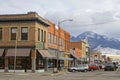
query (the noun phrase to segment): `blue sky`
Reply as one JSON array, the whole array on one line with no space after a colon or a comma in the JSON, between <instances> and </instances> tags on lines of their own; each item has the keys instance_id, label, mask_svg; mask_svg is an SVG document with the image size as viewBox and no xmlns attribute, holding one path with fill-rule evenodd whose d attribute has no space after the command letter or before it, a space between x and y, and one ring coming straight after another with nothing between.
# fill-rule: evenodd
<instances>
[{"instance_id":1,"label":"blue sky","mask_svg":"<svg viewBox=\"0 0 120 80\"><path fill-rule=\"evenodd\" d=\"M108 37L112 37L120 39L120 0L0 0L0 14L11 14L22 13L26 13L30 11L34 11L38 13L41 16L48 19L57 24L59 20L60 21L66 19L73 19L73 21L71 22L65 22L61 24L61 28L62 27L66 30L71 33L71 35L77 36L79 34L85 31L92 31L103 35L107 35Z\"/></svg>"}]
</instances>

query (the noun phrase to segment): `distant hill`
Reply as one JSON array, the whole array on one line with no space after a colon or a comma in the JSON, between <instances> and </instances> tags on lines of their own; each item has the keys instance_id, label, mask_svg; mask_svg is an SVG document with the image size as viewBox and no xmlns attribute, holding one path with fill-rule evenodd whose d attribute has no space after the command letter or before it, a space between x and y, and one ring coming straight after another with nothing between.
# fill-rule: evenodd
<instances>
[{"instance_id":1,"label":"distant hill","mask_svg":"<svg viewBox=\"0 0 120 80\"><path fill-rule=\"evenodd\" d=\"M71 39L71 41L79 41L85 39L87 36L90 46L91 44L92 49L96 50L110 50L108 51L112 50L113 51L110 53L114 53L115 51L115 54L120 54L119 52L120 48L120 41L116 39L112 38L108 38L107 36L102 35L89 31L85 32L82 32L84 33L80 34L76 37L72 36ZM116 51L117 49L117 53L116 53L115 49ZM102 52L104 51L100 51Z\"/></svg>"}]
</instances>

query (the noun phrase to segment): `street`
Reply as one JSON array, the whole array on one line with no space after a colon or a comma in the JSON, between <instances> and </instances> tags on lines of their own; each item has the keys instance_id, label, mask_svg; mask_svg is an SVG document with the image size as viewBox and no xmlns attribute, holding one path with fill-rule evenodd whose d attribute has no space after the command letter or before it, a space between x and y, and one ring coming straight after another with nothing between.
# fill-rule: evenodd
<instances>
[{"instance_id":1,"label":"street","mask_svg":"<svg viewBox=\"0 0 120 80\"><path fill-rule=\"evenodd\" d=\"M91 72L73 72L75 73L69 72L54 73L51 73L45 72L43 73L0 73L0 80L120 80L120 71L93 71Z\"/></svg>"}]
</instances>

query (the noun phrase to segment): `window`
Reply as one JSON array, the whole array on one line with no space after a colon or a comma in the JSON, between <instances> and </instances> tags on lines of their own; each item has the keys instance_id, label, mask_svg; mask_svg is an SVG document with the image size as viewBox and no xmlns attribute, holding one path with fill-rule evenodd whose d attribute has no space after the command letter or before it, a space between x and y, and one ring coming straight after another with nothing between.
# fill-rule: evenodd
<instances>
[{"instance_id":1,"label":"window","mask_svg":"<svg viewBox=\"0 0 120 80\"><path fill-rule=\"evenodd\" d=\"M0 58L0 69L4 69L4 59L2 58Z\"/></svg>"},{"instance_id":2,"label":"window","mask_svg":"<svg viewBox=\"0 0 120 80\"><path fill-rule=\"evenodd\" d=\"M46 31L44 31L44 42L46 42Z\"/></svg>"},{"instance_id":3,"label":"window","mask_svg":"<svg viewBox=\"0 0 120 80\"><path fill-rule=\"evenodd\" d=\"M0 28L0 40L2 40L2 28Z\"/></svg>"},{"instance_id":4,"label":"window","mask_svg":"<svg viewBox=\"0 0 120 80\"><path fill-rule=\"evenodd\" d=\"M22 27L21 30L21 40L28 40L28 28L26 27Z\"/></svg>"},{"instance_id":5,"label":"window","mask_svg":"<svg viewBox=\"0 0 120 80\"><path fill-rule=\"evenodd\" d=\"M59 38L59 46L62 46L62 38Z\"/></svg>"},{"instance_id":6,"label":"window","mask_svg":"<svg viewBox=\"0 0 120 80\"><path fill-rule=\"evenodd\" d=\"M40 41L40 29L38 29L38 41Z\"/></svg>"},{"instance_id":7,"label":"window","mask_svg":"<svg viewBox=\"0 0 120 80\"><path fill-rule=\"evenodd\" d=\"M11 40L16 40L17 34L17 28L16 27L12 27L11 30Z\"/></svg>"},{"instance_id":8,"label":"window","mask_svg":"<svg viewBox=\"0 0 120 80\"><path fill-rule=\"evenodd\" d=\"M57 38L55 34L54 39L54 44L56 44Z\"/></svg>"},{"instance_id":9,"label":"window","mask_svg":"<svg viewBox=\"0 0 120 80\"><path fill-rule=\"evenodd\" d=\"M61 42L61 46L64 47L64 39L62 39Z\"/></svg>"},{"instance_id":10,"label":"window","mask_svg":"<svg viewBox=\"0 0 120 80\"><path fill-rule=\"evenodd\" d=\"M41 30L41 42L43 42L43 30Z\"/></svg>"},{"instance_id":11,"label":"window","mask_svg":"<svg viewBox=\"0 0 120 80\"><path fill-rule=\"evenodd\" d=\"M52 34L51 38L52 36L51 42L52 40L52 44L54 44L54 35Z\"/></svg>"},{"instance_id":12,"label":"window","mask_svg":"<svg viewBox=\"0 0 120 80\"><path fill-rule=\"evenodd\" d=\"M50 33L48 33L48 43L50 43L50 38L51 40L50 36L51 38Z\"/></svg>"}]
</instances>

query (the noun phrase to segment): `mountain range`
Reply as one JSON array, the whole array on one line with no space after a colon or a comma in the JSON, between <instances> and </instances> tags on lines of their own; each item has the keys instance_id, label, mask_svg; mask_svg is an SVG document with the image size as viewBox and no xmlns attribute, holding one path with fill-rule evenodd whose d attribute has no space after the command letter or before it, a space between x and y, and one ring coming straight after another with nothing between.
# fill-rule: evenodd
<instances>
[{"instance_id":1,"label":"mountain range","mask_svg":"<svg viewBox=\"0 0 120 80\"><path fill-rule=\"evenodd\" d=\"M108 36L98 34L90 31L85 31L87 32L84 32L75 37L73 36L71 37L71 41L77 41L84 40L87 36L88 40L88 41L90 45L93 50L102 52L102 54L120 54L120 41L118 39L112 38L106 37Z\"/></svg>"}]
</instances>

